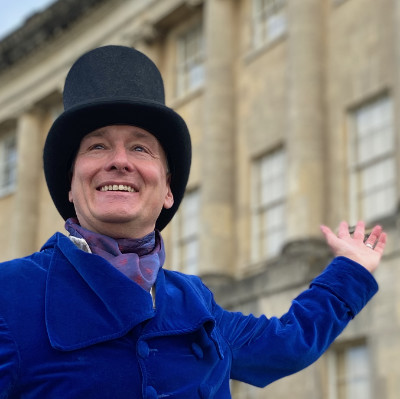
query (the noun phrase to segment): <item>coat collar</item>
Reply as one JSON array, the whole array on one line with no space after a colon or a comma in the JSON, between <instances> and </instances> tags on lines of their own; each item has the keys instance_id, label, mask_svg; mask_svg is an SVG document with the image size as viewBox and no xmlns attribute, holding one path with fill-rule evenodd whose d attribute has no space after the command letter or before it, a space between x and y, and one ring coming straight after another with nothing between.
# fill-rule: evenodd
<instances>
[{"instance_id":1,"label":"coat collar","mask_svg":"<svg viewBox=\"0 0 400 399\"><path fill-rule=\"evenodd\" d=\"M139 286L117 270L108 262L99 256L79 250L67 237L57 234L52 258L50 263L46 285L45 312L47 330L51 344L54 348L69 351L122 336L138 324L154 316L151 296Z\"/></svg>"},{"instance_id":2,"label":"coat collar","mask_svg":"<svg viewBox=\"0 0 400 399\"><path fill-rule=\"evenodd\" d=\"M45 313L47 331L51 345L56 349L66 351L78 349L123 336L130 330L142 322L149 320L145 329L148 335L165 335L188 332L204 326L219 349L214 333L215 320L210 311L211 308L197 286L188 278L178 273L160 270L156 283L156 311L153 307L151 295L116 269L107 261L99 256L79 250L64 234L56 233L41 250L52 249L52 257L50 262L46 284Z\"/></svg>"}]
</instances>

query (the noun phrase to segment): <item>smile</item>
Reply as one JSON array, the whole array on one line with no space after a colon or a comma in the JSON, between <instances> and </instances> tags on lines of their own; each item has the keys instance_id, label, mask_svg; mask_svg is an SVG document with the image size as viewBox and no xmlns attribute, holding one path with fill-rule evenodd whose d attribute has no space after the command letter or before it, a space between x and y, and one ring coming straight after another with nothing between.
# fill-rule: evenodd
<instances>
[{"instance_id":1,"label":"smile","mask_svg":"<svg viewBox=\"0 0 400 399\"><path fill-rule=\"evenodd\" d=\"M133 192L138 192L133 187L126 185L107 185L99 188L99 190L103 192L110 191L116 191Z\"/></svg>"}]
</instances>

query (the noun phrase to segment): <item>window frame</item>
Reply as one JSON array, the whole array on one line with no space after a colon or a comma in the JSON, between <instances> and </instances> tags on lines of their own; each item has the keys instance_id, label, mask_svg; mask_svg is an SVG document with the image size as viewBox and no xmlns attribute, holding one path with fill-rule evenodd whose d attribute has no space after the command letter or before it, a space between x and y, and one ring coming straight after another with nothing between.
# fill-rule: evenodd
<instances>
[{"instance_id":1,"label":"window frame","mask_svg":"<svg viewBox=\"0 0 400 399\"><path fill-rule=\"evenodd\" d=\"M327 360L328 380L328 399L358 399L349 396L344 392L355 388L354 383L361 380L366 384L362 390L371 393L373 386L372 380L373 372L371 365L371 351L365 339L357 339L357 340L336 344L327 352L326 356ZM351 359L356 359L353 355L357 352L359 353L361 348L364 352L366 357L363 358L362 365L366 368L363 373L359 373L361 368L357 368L357 377L354 373L354 367L351 366ZM369 398L362 395L363 399L373 399L371 394Z\"/></svg>"},{"instance_id":2,"label":"window frame","mask_svg":"<svg viewBox=\"0 0 400 399\"><path fill-rule=\"evenodd\" d=\"M16 132L12 131L2 134L0 137L0 198L16 192L17 182L18 151L17 146L17 137ZM13 151L11 154L9 152L11 147Z\"/></svg>"},{"instance_id":3,"label":"window frame","mask_svg":"<svg viewBox=\"0 0 400 399\"><path fill-rule=\"evenodd\" d=\"M286 8L286 0L252 0L252 9L251 13L252 23L252 47L256 50L264 46L274 42L282 37L286 34L288 28L288 24Z\"/></svg>"},{"instance_id":4,"label":"window frame","mask_svg":"<svg viewBox=\"0 0 400 399\"><path fill-rule=\"evenodd\" d=\"M385 94L363 103L349 111L349 122L350 126L348 164L349 182L349 193L350 219L354 221L362 219L369 223L373 223L392 214L396 211L397 186L396 179L396 165L393 99L389 95ZM389 113L388 120L384 119L384 124L373 127L369 126L360 129L360 121L365 113L364 118L373 118L372 112L377 113L382 104L388 108L384 111ZM385 198L393 198L393 203L383 207L379 206L367 206L372 201L377 201L379 195L384 196L384 191L389 191ZM389 136L386 148L380 152L376 149L383 143L375 133L383 132ZM379 179L373 179L373 175L378 173L379 168L384 169L386 163L388 173L382 173L388 179L382 183ZM366 139L372 141L371 145L365 146ZM364 159L360 159L360 154L364 153ZM367 150L362 151L363 145ZM390 173L393 173L390 181ZM376 211L370 212L371 208Z\"/></svg>"},{"instance_id":5,"label":"window frame","mask_svg":"<svg viewBox=\"0 0 400 399\"><path fill-rule=\"evenodd\" d=\"M251 185L251 262L258 262L275 257L279 254L284 244L286 236L286 205L287 199L286 172L287 155L283 145L255 159L252 164ZM271 188L266 189L265 186L269 182L275 187L275 191L269 199L265 191L271 192ZM271 217L279 221L276 225L271 225ZM268 163L272 163L271 174L268 173ZM272 171L274 161L277 162L274 167L282 169Z\"/></svg>"},{"instance_id":6,"label":"window frame","mask_svg":"<svg viewBox=\"0 0 400 399\"><path fill-rule=\"evenodd\" d=\"M173 226L173 238L174 242L173 249L173 257L174 267L179 270L188 274L198 275L199 265L198 261L199 257L200 225L199 213L200 209L200 191L198 187L187 191L180 206L179 212L176 216L176 220ZM187 262L187 247L194 244L196 255L192 262ZM189 226L187 220L187 208L190 203L194 204L194 211L189 212L190 222L195 224Z\"/></svg>"},{"instance_id":7,"label":"window frame","mask_svg":"<svg viewBox=\"0 0 400 399\"><path fill-rule=\"evenodd\" d=\"M187 29L177 37L176 48L176 73L175 94L176 98L181 98L203 87L205 82L205 43L203 26L202 21L199 21ZM196 50L188 58L188 48L192 42Z\"/></svg>"}]
</instances>

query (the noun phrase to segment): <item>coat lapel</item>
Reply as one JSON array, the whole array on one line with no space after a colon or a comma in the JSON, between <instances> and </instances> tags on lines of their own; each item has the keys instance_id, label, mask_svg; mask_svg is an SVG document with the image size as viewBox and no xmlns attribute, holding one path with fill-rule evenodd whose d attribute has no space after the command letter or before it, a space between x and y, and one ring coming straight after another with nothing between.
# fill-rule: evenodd
<instances>
[{"instance_id":1,"label":"coat lapel","mask_svg":"<svg viewBox=\"0 0 400 399\"><path fill-rule=\"evenodd\" d=\"M154 313L151 296L139 286L114 268L109 262L98 256L81 251L65 236L59 233L50 265L46 285L46 297L45 301L46 323L47 330L51 345L57 349L66 351L73 350L123 336L131 329L142 322L153 317Z\"/></svg>"}]
</instances>

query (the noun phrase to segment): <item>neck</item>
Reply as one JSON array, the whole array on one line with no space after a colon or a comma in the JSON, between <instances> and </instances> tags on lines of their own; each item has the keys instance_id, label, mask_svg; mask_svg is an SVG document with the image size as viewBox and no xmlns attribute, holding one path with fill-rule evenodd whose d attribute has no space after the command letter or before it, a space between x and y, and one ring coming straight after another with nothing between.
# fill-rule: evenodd
<instances>
[{"instance_id":1,"label":"neck","mask_svg":"<svg viewBox=\"0 0 400 399\"><path fill-rule=\"evenodd\" d=\"M155 230L155 225L147 227L141 227L139 228L131 224L117 223L100 223L95 226L85 223L80 223L81 226L88 230L116 239L124 238L129 239L139 239L144 237L149 234Z\"/></svg>"},{"instance_id":2,"label":"neck","mask_svg":"<svg viewBox=\"0 0 400 399\"><path fill-rule=\"evenodd\" d=\"M65 227L72 237L76 239L83 239L88 245L92 253L102 257L114 266L118 270L134 281L147 291L152 287L156 280L158 272L164 263L165 257L164 249L162 239L158 232L154 231L139 239L123 238L116 239L107 235L93 231L81 226L76 218L70 218L65 222Z\"/></svg>"}]
</instances>

